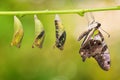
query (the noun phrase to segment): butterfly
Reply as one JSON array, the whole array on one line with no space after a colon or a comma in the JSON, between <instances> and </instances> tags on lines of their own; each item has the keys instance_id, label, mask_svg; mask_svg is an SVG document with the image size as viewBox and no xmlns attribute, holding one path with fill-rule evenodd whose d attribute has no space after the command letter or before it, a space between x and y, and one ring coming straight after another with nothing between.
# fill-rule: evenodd
<instances>
[{"instance_id":1,"label":"butterfly","mask_svg":"<svg viewBox=\"0 0 120 80\"><path fill-rule=\"evenodd\" d=\"M56 15L55 18L55 22L54 20L55 24L56 34L56 39L55 46L61 50L63 50L64 45L66 40L66 31L65 31L61 21L59 15Z\"/></svg>"},{"instance_id":2,"label":"butterfly","mask_svg":"<svg viewBox=\"0 0 120 80\"><path fill-rule=\"evenodd\" d=\"M82 58L83 62L87 59L85 58L89 58L92 57L96 60L99 65L103 70L108 71L110 68L110 64L111 66L110 61L111 63L110 59L110 55L107 44L105 43L103 34L100 32L100 28L101 24L97 22L93 21L95 22L93 22L89 25L89 29L81 34L78 39L79 42L82 38L84 38L83 43L82 41L81 47L79 51L80 54Z\"/></svg>"},{"instance_id":3,"label":"butterfly","mask_svg":"<svg viewBox=\"0 0 120 80\"><path fill-rule=\"evenodd\" d=\"M34 46L39 47L37 48L42 48L42 46L44 41L45 35L45 31L41 22L38 18L37 15L34 15L35 27L35 39L33 43L32 48L34 48Z\"/></svg>"}]
</instances>

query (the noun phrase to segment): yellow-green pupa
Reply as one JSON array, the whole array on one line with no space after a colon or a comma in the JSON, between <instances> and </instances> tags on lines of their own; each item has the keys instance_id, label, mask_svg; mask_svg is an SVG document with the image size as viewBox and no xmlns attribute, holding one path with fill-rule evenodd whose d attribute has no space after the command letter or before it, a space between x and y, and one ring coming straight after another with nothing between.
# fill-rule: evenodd
<instances>
[{"instance_id":1,"label":"yellow-green pupa","mask_svg":"<svg viewBox=\"0 0 120 80\"><path fill-rule=\"evenodd\" d=\"M11 44L11 46L15 46L19 48L20 48L21 44L24 34L23 27L21 22L15 15L14 18L14 33L13 38Z\"/></svg>"}]
</instances>

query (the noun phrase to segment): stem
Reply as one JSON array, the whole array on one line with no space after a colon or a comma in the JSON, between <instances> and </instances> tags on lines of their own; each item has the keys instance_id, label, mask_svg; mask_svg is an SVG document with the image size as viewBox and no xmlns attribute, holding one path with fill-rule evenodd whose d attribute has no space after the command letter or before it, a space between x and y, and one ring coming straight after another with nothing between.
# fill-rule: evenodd
<instances>
[{"instance_id":1,"label":"stem","mask_svg":"<svg viewBox=\"0 0 120 80\"><path fill-rule=\"evenodd\" d=\"M83 13L92 12L105 11L116 10L120 10L120 6L117 6L113 7L105 8L101 8L87 9L82 9L68 10L55 10L47 11L49 10L41 11L0 11L0 15L28 15L41 14L76 14L77 13L78 15L78 12L81 16L85 14Z\"/></svg>"}]
</instances>

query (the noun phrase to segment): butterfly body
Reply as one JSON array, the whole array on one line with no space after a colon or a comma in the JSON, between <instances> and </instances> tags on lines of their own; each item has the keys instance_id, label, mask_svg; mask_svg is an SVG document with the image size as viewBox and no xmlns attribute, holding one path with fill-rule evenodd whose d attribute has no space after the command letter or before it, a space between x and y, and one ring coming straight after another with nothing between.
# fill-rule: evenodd
<instances>
[{"instance_id":1,"label":"butterfly body","mask_svg":"<svg viewBox=\"0 0 120 80\"><path fill-rule=\"evenodd\" d=\"M83 61L85 61L87 57L88 58L93 57L98 63L100 67L104 70L108 71L110 68L110 55L108 49L108 48L104 40L104 38L102 34L99 29L100 25L101 27L100 23L94 22L96 23L94 23L91 25L95 24L97 25L93 25L95 26L89 29L89 30L85 32L80 36L78 40L81 40L84 36L84 39L79 52L81 56Z\"/></svg>"}]
</instances>

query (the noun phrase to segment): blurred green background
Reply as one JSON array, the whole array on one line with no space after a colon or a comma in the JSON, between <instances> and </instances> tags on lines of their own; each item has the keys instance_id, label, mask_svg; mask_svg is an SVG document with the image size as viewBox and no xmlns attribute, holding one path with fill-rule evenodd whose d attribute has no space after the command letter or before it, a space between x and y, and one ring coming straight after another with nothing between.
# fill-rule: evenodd
<instances>
[{"instance_id":1,"label":"blurred green background","mask_svg":"<svg viewBox=\"0 0 120 80\"><path fill-rule=\"evenodd\" d=\"M24 32L25 34L23 39L21 48L19 49L15 47L11 47L10 45L13 35L13 16L0 16L0 80L120 80L120 63L119 65L120 57L120 11L105 11L103 12L95 12L93 13L95 17L96 21L97 21L101 22L102 26L102 28L108 32L111 36L109 39L106 34L103 31L103 33L105 37L107 45L108 44L111 57L111 69L107 72L102 70L98 65L96 61L92 58L86 60L86 62L82 62L82 60L79 54L79 51L81 42L77 41L78 36L84 31L86 30L88 24L87 21L86 17L82 17L76 14L60 14L60 16L65 27L67 33L67 37L63 52L61 51L56 48L54 50L53 46L55 42L55 35L54 16L56 16L52 14L50 15L38 15L39 18L43 24L46 32L45 42L44 40L43 48L41 49L36 48L32 49L31 46L33 42L34 38L34 24L33 15L25 15L25 16L20 18L20 19L23 24ZM71 9L98 8L115 6L120 4L120 0L0 0L0 11L19 11L46 10L54 10Z\"/></svg>"}]
</instances>

